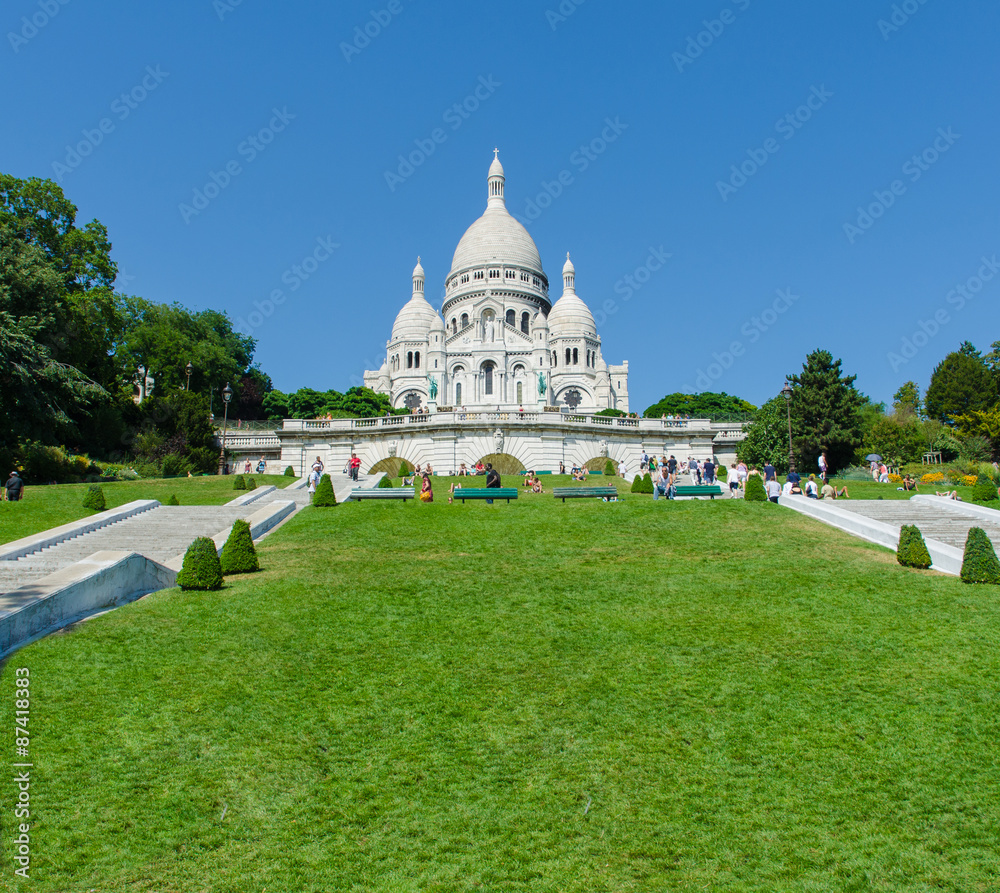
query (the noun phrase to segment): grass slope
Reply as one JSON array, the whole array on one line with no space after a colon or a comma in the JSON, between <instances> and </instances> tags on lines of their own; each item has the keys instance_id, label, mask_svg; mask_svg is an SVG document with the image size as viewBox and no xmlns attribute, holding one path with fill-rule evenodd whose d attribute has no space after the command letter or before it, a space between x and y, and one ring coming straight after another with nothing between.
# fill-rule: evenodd
<instances>
[{"instance_id":1,"label":"grass slope","mask_svg":"<svg viewBox=\"0 0 1000 893\"><path fill-rule=\"evenodd\" d=\"M85 517L92 513L82 507L83 499L89 484L65 484L46 486L27 486L23 500L15 503L0 501L0 543L8 542ZM233 490L232 477L207 476L190 478L156 479L102 484L108 510L136 500L155 499L165 504L172 494L176 494L181 505L221 505L242 494ZM258 487L272 485L281 488L295 481L280 475L257 476Z\"/></svg>"},{"instance_id":2,"label":"grass slope","mask_svg":"<svg viewBox=\"0 0 1000 893\"><path fill-rule=\"evenodd\" d=\"M161 592L19 651L0 677L2 704L13 709L14 667L30 667L33 691L31 750L35 775L32 890L41 891L539 891L702 890L731 891L989 890L1000 884L1000 779L995 745L1000 733L1000 605L989 588L897 566L894 555L769 504L582 500L562 505L549 495L496 504L448 505L439 492L436 503L350 503L331 510L307 509L260 545L262 574L229 582L221 593ZM16 802L9 776L0 786L4 803Z\"/></svg>"}]
</instances>

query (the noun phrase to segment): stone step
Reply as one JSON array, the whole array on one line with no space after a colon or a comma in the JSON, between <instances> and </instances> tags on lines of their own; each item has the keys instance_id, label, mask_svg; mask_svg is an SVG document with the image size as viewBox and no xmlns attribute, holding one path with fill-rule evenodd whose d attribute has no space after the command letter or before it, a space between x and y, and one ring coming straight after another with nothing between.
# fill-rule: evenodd
<instances>
[{"instance_id":1,"label":"stone step","mask_svg":"<svg viewBox=\"0 0 1000 893\"><path fill-rule=\"evenodd\" d=\"M996 548L1000 549L1000 524L958 514L950 510L946 503L940 506L906 500L848 500L841 499L832 504L837 508L898 527L905 525L916 525L925 538L932 538L960 549L964 548L969 529L975 525L984 529Z\"/></svg>"}]
</instances>

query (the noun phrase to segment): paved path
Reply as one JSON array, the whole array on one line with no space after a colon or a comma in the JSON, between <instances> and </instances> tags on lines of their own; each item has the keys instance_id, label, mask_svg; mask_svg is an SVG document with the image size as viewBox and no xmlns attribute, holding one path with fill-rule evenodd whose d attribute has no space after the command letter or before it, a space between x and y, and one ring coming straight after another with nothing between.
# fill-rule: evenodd
<instances>
[{"instance_id":1,"label":"paved path","mask_svg":"<svg viewBox=\"0 0 1000 893\"><path fill-rule=\"evenodd\" d=\"M925 538L931 538L963 550L969 529L974 526L983 528L996 548L1000 551L1000 512L996 522L963 514L960 508L951 505L949 500L941 499L939 504L929 504L921 500L864 500L840 499L830 503L838 509L849 511L899 528L908 524L916 525Z\"/></svg>"}]
</instances>

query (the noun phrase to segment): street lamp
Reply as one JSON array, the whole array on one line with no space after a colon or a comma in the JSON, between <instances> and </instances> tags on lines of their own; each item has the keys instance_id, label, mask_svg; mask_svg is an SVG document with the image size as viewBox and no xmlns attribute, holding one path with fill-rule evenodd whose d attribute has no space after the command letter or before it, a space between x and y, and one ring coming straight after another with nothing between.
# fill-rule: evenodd
<instances>
[{"instance_id":1,"label":"street lamp","mask_svg":"<svg viewBox=\"0 0 1000 893\"><path fill-rule=\"evenodd\" d=\"M786 381L781 392L786 401L786 405L788 420L789 442L789 473L795 471L793 450L792 443L792 428L790 410L790 405L793 393L792 389L787 381Z\"/></svg>"},{"instance_id":2,"label":"street lamp","mask_svg":"<svg viewBox=\"0 0 1000 893\"><path fill-rule=\"evenodd\" d=\"M222 392L222 397L225 405L224 418L224 425L221 450L220 452L218 473L222 475L226 473L226 466L225 449L228 414L228 406L231 401L233 395L233 391L228 382Z\"/></svg>"},{"instance_id":3,"label":"street lamp","mask_svg":"<svg viewBox=\"0 0 1000 893\"><path fill-rule=\"evenodd\" d=\"M190 391L190 379L194 368L192 363L188 362L186 366L186 371L187 379L186 390Z\"/></svg>"}]
</instances>

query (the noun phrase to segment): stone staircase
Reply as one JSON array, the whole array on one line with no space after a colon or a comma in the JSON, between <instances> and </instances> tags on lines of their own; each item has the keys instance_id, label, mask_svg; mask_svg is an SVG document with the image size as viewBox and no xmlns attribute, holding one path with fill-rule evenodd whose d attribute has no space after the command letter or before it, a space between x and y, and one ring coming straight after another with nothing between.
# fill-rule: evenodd
<instances>
[{"instance_id":1,"label":"stone staircase","mask_svg":"<svg viewBox=\"0 0 1000 893\"><path fill-rule=\"evenodd\" d=\"M840 499L831 504L838 509L847 511L900 528L904 525L917 525L925 539L931 538L959 549L963 550L969 529L975 525L984 529L996 548L1000 551L1000 520L992 521L963 514L958 508L952 508L947 500L942 498L939 505L913 500L862 500Z\"/></svg>"}]
</instances>

